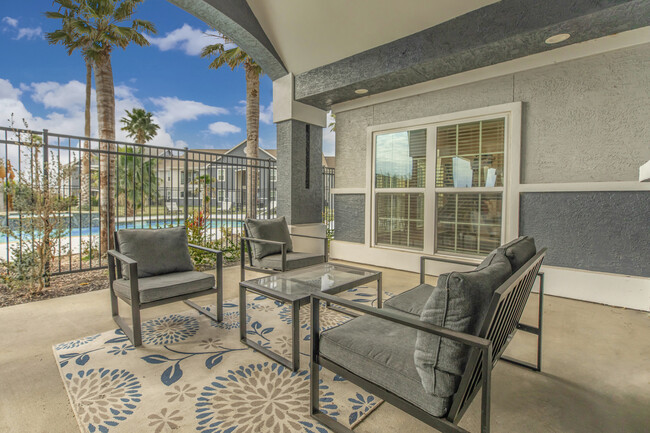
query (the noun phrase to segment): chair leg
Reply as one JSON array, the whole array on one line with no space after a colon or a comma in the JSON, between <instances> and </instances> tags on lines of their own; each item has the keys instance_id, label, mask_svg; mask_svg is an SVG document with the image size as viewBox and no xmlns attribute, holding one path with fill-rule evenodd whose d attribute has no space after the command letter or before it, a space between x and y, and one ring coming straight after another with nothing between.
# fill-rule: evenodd
<instances>
[{"instance_id":1,"label":"chair leg","mask_svg":"<svg viewBox=\"0 0 650 433\"><path fill-rule=\"evenodd\" d=\"M217 321L222 323L223 319L223 301L224 303L223 294L223 289L222 287L218 287L217 296L216 294L217 300L216 308L217 310Z\"/></svg>"},{"instance_id":2,"label":"chair leg","mask_svg":"<svg viewBox=\"0 0 650 433\"><path fill-rule=\"evenodd\" d=\"M132 305L132 313L133 345L137 347L142 345L142 335L141 322L140 311L137 305Z\"/></svg>"},{"instance_id":3,"label":"chair leg","mask_svg":"<svg viewBox=\"0 0 650 433\"><path fill-rule=\"evenodd\" d=\"M114 317L119 316L118 298L117 297L114 292L112 288L109 288L110 295L111 301L111 308L112 316Z\"/></svg>"}]
</instances>

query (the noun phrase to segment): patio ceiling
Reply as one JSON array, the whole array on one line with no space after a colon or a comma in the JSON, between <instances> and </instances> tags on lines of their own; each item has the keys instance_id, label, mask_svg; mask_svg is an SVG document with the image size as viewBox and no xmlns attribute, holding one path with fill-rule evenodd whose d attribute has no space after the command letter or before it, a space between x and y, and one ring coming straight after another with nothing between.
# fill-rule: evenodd
<instances>
[{"instance_id":1,"label":"patio ceiling","mask_svg":"<svg viewBox=\"0 0 650 433\"><path fill-rule=\"evenodd\" d=\"M504 0L441 0L436 2L417 0L354 2L341 0L301 2L290 0L249 0L245 2L230 0L170 0L230 37L261 64L266 73L274 80L292 72L295 76L295 100L326 110L331 105L511 60L545 51L650 25L650 3L646 0ZM571 38L557 45L545 44L546 38L560 33L571 33ZM354 92L358 89L367 89L368 93L360 96Z\"/></svg>"}]
</instances>

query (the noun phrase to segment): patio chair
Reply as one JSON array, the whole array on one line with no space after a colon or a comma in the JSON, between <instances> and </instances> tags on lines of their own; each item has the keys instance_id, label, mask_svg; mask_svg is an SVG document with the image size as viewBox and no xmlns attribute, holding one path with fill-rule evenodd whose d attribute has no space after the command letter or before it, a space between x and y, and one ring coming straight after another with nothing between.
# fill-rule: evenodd
<instances>
[{"instance_id":1,"label":"patio chair","mask_svg":"<svg viewBox=\"0 0 650 433\"><path fill-rule=\"evenodd\" d=\"M217 250L188 243L185 227L158 229L124 229L114 233L115 250L108 250L108 263L112 314L115 321L135 346L142 346L142 338L140 310L182 300L188 305L216 322L222 322L223 313L222 252ZM215 254L216 285L215 276L195 271L189 252L190 247ZM187 299L208 294L217 294L216 315ZM133 325L132 330L119 315L118 306L118 298L130 305Z\"/></svg>"},{"instance_id":2,"label":"patio chair","mask_svg":"<svg viewBox=\"0 0 650 433\"><path fill-rule=\"evenodd\" d=\"M311 321L310 412L313 417L336 433L352 432L347 428L320 410L319 391L320 367L329 370L440 431L468 433L457 425L476 395L481 391L481 433L489 433L490 427L491 371L501 357L516 331L527 300L546 253L546 248L528 255L515 271L503 248L499 248L473 271L444 274L439 277L437 285L423 305L406 291L400 301L385 309L374 308L323 293L311 294ZM321 300L365 314L324 332L320 330L319 313Z\"/></svg>"},{"instance_id":3,"label":"patio chair","mask_svg":"<svg viewBox=\"0 0 650 433\"><path fill-rule=\"evenodd\" d=\"M323 263L328 261L328 238L300 234L290 233L284 216L273 219L246 219L243 226L245 236L241 237L241 281L245 280L245 271L250 270L270 274L291 270ZM310 253L293 251L292 237L297 237L321 240L323 244L323 253ZM249 266L246 265L246 255L248 255Z\"/></svg>"}]
</instances>

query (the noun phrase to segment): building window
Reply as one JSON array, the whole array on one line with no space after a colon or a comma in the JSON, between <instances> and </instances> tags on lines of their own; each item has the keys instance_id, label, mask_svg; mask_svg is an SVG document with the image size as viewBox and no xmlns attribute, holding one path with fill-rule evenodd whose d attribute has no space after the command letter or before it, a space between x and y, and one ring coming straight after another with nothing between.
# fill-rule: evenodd
<instances>
[{"instance_id":1,"label":"building window","mask_svg":"<svg viewBox=\"0 0 650 433\"><path fill-rule=\"evenodd\" d=\"M442 252L462 253L481 255L486 254L501 244L504 161L505 118L437 127L436 144L436 215L436 250Z\"/></svg>"},{"instance_id":2,"label":"building window","mask_svg":"<svg viewBox=\"0 0 650 433\"><path fill-rule=\"evenodd\" d=\"M182 171L180 173L180 184L183 185L185 184L185 173L186 172Z\"/></svg>"},{"instance_id":3,"label":"building window","mask_svg":"<svg viewBox=\"0 0 650 433\"><path fill-rule=\"evenodd\" d=\"M423 249L424 235L424 198L426 174L426 129L410 130L376 135L375 144L375 200L376 218L375 222L376 244L419 249Z\"/></svg>"},{"instance_id":4,"label":"building window","mask_svg":"<svg viewBox=\"0 0 650 433\"><path fill-rule=\"evenodd\" d=\"M270 181L272 182L276 182L277 180L277 169L270 169Z\"/></svg>"},{"instance_id":5,"label":"building window","mask_svg":"<svg viewBox=\"0 0 650 433\"><path fill-rule=\"evenodd\" d=\"M223 202L224 200L224 190L219 189L218 191L217 189L217 201L219 202Z\"/></svg>"},{"instance_id":6,"label":"building window","mask_svg":"<svg viewBox=\"0 0 650 433\"><path fill-rule=\"evenodd\" d=\"M185 196L185 195L184 191L180 191L180 198L184 198Z\"/></svg>"},{"instance_id":7,"label":"building window","mask_svg":"<svg viewBox=\"0 0 650 433\"><path fill-rule=\"evenodd\" d=\"M219 182L224 182L225 180L225 169L217 169L217 173L216 174L218 183Z\"/></svg>"},{"instance_id":8,"label":"building window","mask_svg":"<svg viewBox=\"0 0 650 433\"><path fill-rule=\"evenodd\" d=\"M167 191L167 200L170 200L171 198L171 191Z\"/></svg>"},{"instance_id":9,"label":"building window","mask_svg":"<svg viewBox=\"0 0 650 433\"><path fill-rule=\"evenodd\" d=\"M516 107L509 113L504 113L501 107L474 110L482 114L471 116L459 114L455 122L451 114L430 119L430 123L404 122L409 127L393 128L388 131L375 130L373 134L372 163L372 241L374 246L416 250L432 253L483 256L501 244L508 222L504 214L507 203L517 199L508 195L507 174L508 168L518 178L519 151L509 157L508 133L512 120L511 113L521 115ZM513 229L508 225L508 234Z\"/></svg>"}]
</instances>

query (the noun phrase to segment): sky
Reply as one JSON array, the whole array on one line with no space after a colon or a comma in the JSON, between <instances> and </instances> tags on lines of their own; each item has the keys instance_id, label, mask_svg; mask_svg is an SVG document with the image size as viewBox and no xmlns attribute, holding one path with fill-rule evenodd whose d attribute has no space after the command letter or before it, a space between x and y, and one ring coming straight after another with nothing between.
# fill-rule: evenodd
<instances>
[{"instance_id":1,"label":"sky","mask_svg":"<svg viewBox=\"0 0 650 433\"><path fill-rule=\"evenodd\" d=\"M137 10L136 17L154 22L158 34L149 37L151 45L147 47L131 45L124 50L116 48L111 56L114 79L116 102L116 140L131 141L120 128L125 111L137 107L151 111L160 127L158 134L151 143L157 145L198 149L231 147L246 139L245 109L246 85L243 68L213 70L208 68L209 60L200 58L199 53L204 46L216 42L216 38L205 34L212 29L194 16L164 0L146 0ZM46 18L43 12L54 9L50 0L24 0L4 3L0 11L0 52L3 60L0 64L0 126L9 126L12 112L17 127L22 127L22 118L28 122L30 129L46 129L61 134L84 135L85 65L80 52L69 55L62 45L48 45L44 34L60 27L60 21ZM260 148L276 148L276 129L272 121L272 81L264 74L260 80ZM326 155L334 155L334 134L324 128L323 150ZM94 89L91 118L92 136L98 136Z\"/></svg>"}]
</instances>

